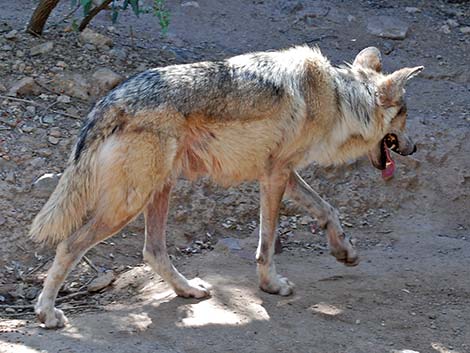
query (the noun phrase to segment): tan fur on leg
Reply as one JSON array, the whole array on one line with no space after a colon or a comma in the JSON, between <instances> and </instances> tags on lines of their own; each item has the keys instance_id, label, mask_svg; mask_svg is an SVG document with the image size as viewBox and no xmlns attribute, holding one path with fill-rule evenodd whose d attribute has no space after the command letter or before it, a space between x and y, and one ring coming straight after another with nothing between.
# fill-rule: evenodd
<instances>
[{"instance_id":1,"label":"tan fur on leg","mask_svg":"<svg viewBox=\"0 0 470 353\"><path fill-rule=\"evenodd\" d=\"M172 286L177 295L184 297L189 297L202 298L210 295L209 286L201 281L199 284L194 281L189 281L181 274L176 269L171 263L166 248L166 236L165 231L168 213L169 200L171 188L171 184L167 184L162 190L154 193L145 211L145 243L143 252L144 260L151 266L153 270L163 278L166 282Z\"/></svg>"},{"instance_id":2,"label":"tan fur on leg","mask_svg":"<svg viewBox=\"0 0 470 353\"><path fill-rule=\"evenodd\" d=\"M314 216L317 218L321 226L327 229L328 241L331 253L339 261L348 266L356 266L359 262L359 258L350 241L345 235L340 223L337 211L317 194L296 172L293 172L290 177L286 192L287 195L302 206Z\"/></svg>"},{"instance_id":3,"label":"tan fur on leg","mask_svg":"<svg viewBox=\"0 0 470 353\"><path fill-rule=\"evenodd\" d=\"M274 253L274 245L276 237L276 229L280 204L286 185L288 177L288 173L282 173L268 176L260 182L260 228L259 243L256 255L260 288L268 293L279 294L285 296L292 294L294 285L284 277L277 275L273 257Z\"/></svg>"}]
</instances>

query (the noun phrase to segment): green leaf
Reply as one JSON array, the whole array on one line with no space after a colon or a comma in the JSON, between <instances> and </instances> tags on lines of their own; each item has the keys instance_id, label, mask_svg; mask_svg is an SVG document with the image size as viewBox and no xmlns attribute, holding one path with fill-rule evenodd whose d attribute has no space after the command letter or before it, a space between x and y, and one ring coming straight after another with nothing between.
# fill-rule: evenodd
<instances>
[{"instance_id":1,"label":"green leaf","mask_svg":"<svg viewBox=\"0 0 470 353\"><path fill-rule=\"evenodd\" d=\"M92 0L80 0L80 4L82 5L84 12L84 16L88 15L89 12L91 8L92 4Z\"/></svg>"},{"instance_id":2,"label":"green leaf","mask_svg":"<svg viewBox=\"0 0 470 353\"><path fill-rule=\"evenodd\" d=\"M167 34L170 21L170 13L169 11L165 9L165 0L154 0L154 5L153 3L154 10L154 14L157 18L160 26L162 35L166 35Z\"/></svg>"},{"instance_id":3,"label":"green leaf","mask_svg":"<svg viewBox=\"0 0 470 353\"><path fill-rule=\"evenodd\" d=\"M139 0L129 0L130 6L131 4L132 9L136 16L139 16Z\"/></svg>"},{"instance_id":4,"label":"green leaf","mask_svg":"<svg viewBox=\"0 0 470 353\"><path fill-rule=\"evenodd\" d=\"M74 18L72 22L72 26L71 24L72 29L74 32L78 32L79 26L76 19Z\"/></svg>"},{"instance_id":5,"label":"green leaf","mask_svg":"<svg viewBox=\"0 0 470 353\"><path fill-rule=\"evenodd\" d=\"M115 24L117 20L119 13L117 6L116 8L115 0L113 0L112 3L112 23Z\"/></svg>"}]
</instances>

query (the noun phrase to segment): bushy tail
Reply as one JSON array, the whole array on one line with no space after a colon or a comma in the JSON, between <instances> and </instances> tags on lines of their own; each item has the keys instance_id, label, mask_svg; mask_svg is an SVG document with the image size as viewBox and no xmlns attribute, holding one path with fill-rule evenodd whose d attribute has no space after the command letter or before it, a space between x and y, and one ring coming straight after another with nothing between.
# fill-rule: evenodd
<instances>
[{"instance_id":1,"label":"bushy tail","mask_svg":"<svg viewBox=\"0 0 470 353\"><path fill-rule=\"evenodd\" d=\"M92 162L85 156L76 163L71 161L61 177L57 186L49 199L35 218L32 224L29 234L35 241L45 243L55 244L65 239L72 234L72 232L82 225L85 217L90 208L94 206L95 192L95 169Z\"/></svg>"}]
</instances>

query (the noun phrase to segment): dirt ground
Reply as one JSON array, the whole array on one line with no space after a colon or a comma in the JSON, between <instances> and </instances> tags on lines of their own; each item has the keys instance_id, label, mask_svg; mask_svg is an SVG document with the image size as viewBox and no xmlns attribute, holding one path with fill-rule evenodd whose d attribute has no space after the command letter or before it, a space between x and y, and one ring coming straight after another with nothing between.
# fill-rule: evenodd
<instances>
[{"instance_id":1,"label":"dirt ground","mask_svg":"<svg viewBox=\"0 0 470 353\"><path fill-rule=\"evenodd\" d=\"M22 32L36 1L1 2L0 21L0 352L203 352L430 353L470 353L470 163L470 3L466 1L231 1L201 0L197 2L167 1L172 18L167 37L161 37L154 17L149 14L136 19L130 12L121 15L119 22L111 27L109 14L98 15L90 27L112 39L114 47L82 44L76 33L63 31L69 24L60 20L70 11L68 0L54 13L49 23L55 25L41 38L34 38ZM198 277L212 285L212 297L206 300L180 299L142 263L143 228L141 219L86 254L90 264L81 262L67 280L58 297L70 296L59 304L71 322L64 330L45 330L34 320L32 309L54 249L39 248L27 240L28 225L48 196L51 186L33 184L44 173L60 173L93 97L58 99L57 88L66 73L79 75L82 80L90 82L91 73L103 67L125 76L156 66L221 58L250 51L282 48L303 43L319 46L335 65L350 60L364 47L374 45L382 51L387 72L405 66L425 65L425 72L410 83L407 92L410 130L419 150L413 157L395 157L398 169L394 179L385 182L365 158L334 169L311 166L301 173L311 185L340 210L346 231L354 238L363 262L356 268L345 268L328 255L325 236L314 221L288 200L282 206L279 230L284 250L276 258L278 270L296 284L295 295L280 298L258 290L254 257L258 217L258 186L249 182L226 190L204 179L192 184L181 179L174 193L167 240L176 267L189 278ZM399 19L408 30L405 39L389 39L372 34L369 25L375 21L385 26L388 20L378 16ZM23 77L33 77L38 84L37 91L12 101L5 97L10 86ZM90 282L107 271L115 273L115 281L98 292L87 293ZM33 46L50 41L54 42L54 48L36 57L29 54Z\"/></svg>"}]
</instances>

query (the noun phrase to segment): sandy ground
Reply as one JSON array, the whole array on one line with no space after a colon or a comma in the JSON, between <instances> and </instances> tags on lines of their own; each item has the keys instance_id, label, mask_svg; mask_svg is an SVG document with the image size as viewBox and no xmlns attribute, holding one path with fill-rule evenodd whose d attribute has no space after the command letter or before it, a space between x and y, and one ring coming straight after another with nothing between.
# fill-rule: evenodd
<instances>
[{"instance_id":1,"label":"sandy ground","mask_svg":"<svg viewBox=\"0 0 470 353\"><path fill-rule=\"evenodd\" d=\"M0 130L2 156L10 156L0 164L0 309L0 352L229 352L402 353L413 351L423 353L470 353L470 200L470 100L470 35L461 31L470 24L470 4L441 1L354 2L262 1L198 1L199 7L169 3L172 18L168 38L160 38L153 18L147 14L137 21L130 13L123 16L110 32L107 13L94 20L92 28L114 38L115 48L126 48L128 60L105 60L106 52L76 46L75 34L51 31L42 39L23 37L8 52L3 46L12 42L0 37L0 82L6 86L25 75L18 72L17 59L33 66L33 73L47 74L58 60L64 60L73 71L84 75L103 64L124 75L157 65L220 58L247 51L273 49L306 42L319 45L335 65L352 59L359 50L372 44L382 49L387 72L403 66L425 65L426 71L408 87L409 128L420 149L412 158L397 158L398 172L394 179L386 183L365 159L337 168L309 167L301 174L341 212L346 229L357 242L362 261L357 268L345 268L326 253L324 233L315 229L316 223L287 201L282 207L280 228L284 251L277 256L278 270L297 285L294 296L283 298L263 293L257 287L254 257L257 217L257 186L251 183L225 190L204 179L194 184L181 180L174 194L169 229L169 244L176 265L187 277L199 277L213 286L212 297L203 301L178 298L141 262L142 224L139 220L120 234L90 251L88 257L100 271L113 269L117 281L99 293L86 295L60 304L70 319L70 326L52 332L39 327L28 308L6 311L3 306L31 305L43 279L53 250L37 248L26 239L28 225L48 195L38 194L30 184L45 172L60 172L81 123L61 116L45 127L34 118L25 122L36 129L27 135L14 128ZM399 18L410 26L405 40L384 39L370 34L366 26L372 18L381 15ZM4 3L0 19L19 31L32 11L34 1ZM82 262L67 281L60 296L76 292L97 274ZM56 49L44 59L17 56L17 51L47 40L54 41ZM82 117L91 103L73 99L71 103L53 106L66 112L72 105ZM24 111L1 98L2 118ZM55 145L46 142L52 128L61 128L60 142ZM239 251L216 244L227 237L241 245ZM68 10L66 6L56 12L51 22L60 20Z\"/></svg>"}]
</instances>

